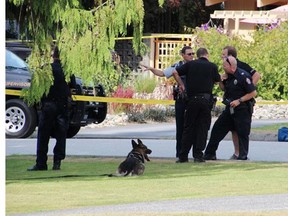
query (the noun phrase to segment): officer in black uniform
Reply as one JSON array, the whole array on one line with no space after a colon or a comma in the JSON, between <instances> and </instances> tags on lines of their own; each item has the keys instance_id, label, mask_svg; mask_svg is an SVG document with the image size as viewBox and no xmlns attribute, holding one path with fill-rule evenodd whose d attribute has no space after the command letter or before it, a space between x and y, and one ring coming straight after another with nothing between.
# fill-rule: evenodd
<instances>
[{"instance_id":1,"label":"officer in black uniform","mask_svg":"<svg viewBox=\"0 0 288 216\"><path fill-rule=\"evenodd\" d=\"M36 163L33 167L26 169L29 171L47 170L47 157L49 140L52 133L56 140L56 144L53 151L54 155L53 160L53 170L60 170L61 162L65 157L66 147L66 135L68 127L69 112L68 111L68 100L71 96L70 89L66 81L65 80L65 76L60 62L59 55L59 50L57 46L54 49L52 57L53 57L53 63L51 64L54 80L52 85L50 88L48 95L43 97L41 101L42 105L41 115L39 120L37 142L37 154Z\"/></svg>"},{"instance_id":2,"label":"officer in black uniform","mask_svg":"<svg viewBox=\"0 0 288 216\"><path fill-rule=\"evenodd\" d=\"M252 111L251 99L257 95L254 84L252 82L252 78L246 72L239 68L237 68L237 62L235 58L229 55L227 58L223 60L223 67L225 71L228 75L227 79L220 83L220 87L225 91L225 101L223 102L226 106L225 109L216 121L212 129L210 139L207 146L204 156L205 160L216 160L216 151L219 145L219 143L227 134L231 129L235 129L238 135L239 139L239 156L236 158L239 160L247 160L248 151L249 145L249 136L251 127Z\"/></svg>"},{"instance_id":3,"label":"officer in black uniform","mask_svg":"<svg viewBox=\"0 0 288 216\"><path fill-rule=\"evenodd\" d=\"M239 60L237 57L237 52L234 46L225 46L222 51L222 59L225 59L229 56L233 56L237 61L237 67L244 70L246 72L252 77L252 81L255 86L256 86L261 76L259 72L258 72L254 69L248 64ZM232 131L232 138L234 146L234 154L229 158L233 160L237 159L237 158L239 154L239 143L238 136L234 128ZM254 101L250 101L252 102L256 103L255 99Z\"/></svg>"},{"instance_id":4,"label":"officer in black uniform","mask_svg":"<svg viewBox=\"0 0 288 216\"><path fill-rule=\"evenodd\" d=\"M218 72L218 67L214 64L208 61L208 51L204 48L199 48L197 51L197 60L189 62L178 68L173 73L174 77L179 85L181 91L185 92L185 87L179 76L186 75L187 106L185 115L184 130L182 137L182 145L178 161L179 163L188 162L188 155L191 148L193 145L193 152L194 162L206 162L203 158L203 151L206 145L207 137L211 122L211 104L213 101L212 90L215 83L220 81L220 76Z\"/></svg>"},{"instance_id":5,"label":"officer in black uniform","mask_svg":"<svg viewBox=\"0 0 288 216\"><path fill-rule=\"evenodd\" d=\"M237 61L237 67L242 69L243 70L244 70L250 74L252 78L253 84L256 86L257 83L261 77L260 73L258 72L254 69L248 64L244 62L239 60L237 57L237 52L235 48L236 47L230 46L225 46L223 49L222 54L222 58L227 58L229 56L233 56Z\"/></svg>"},{"instance_id":6,"label":"officer in black uniform","mask_svg":"<svg viewBox=\"0 0 288 216\"><path fill-rule=\"evenodd\" d=\"M175 101L175 109L176 131L176 158L179 158L182 142L182 136L184 128L184 118L186 107L186 101L185 94L180 93L179 91L179 87L177 86L173 86L173 97ZM162 71L158 69L147 66L142 64L142 66L149 70L154 74L157 76L169 78L173 76L173 71L187 62L192 61L194 58L194 54L195 54L190 46L184 46L181 50L181 55L183 59L183 60L178 62ZM185 86L186 86L186 79L185 75L181 75L181 79Z\"/></svg>"}]
</instances>

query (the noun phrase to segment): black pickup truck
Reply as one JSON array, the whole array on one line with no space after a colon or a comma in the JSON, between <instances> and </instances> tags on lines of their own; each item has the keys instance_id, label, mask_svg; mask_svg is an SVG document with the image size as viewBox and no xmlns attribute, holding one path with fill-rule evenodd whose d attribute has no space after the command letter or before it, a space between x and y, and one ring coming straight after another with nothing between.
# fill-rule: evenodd
<instances>
[{"instance_id":1,"label":"black pickup truck","mask_svg":"<svg viewBox=\"0 0 288 216\"><path fill-rule=\"evenodd\" d=\"M34 131L38 124L38 117L40 113L40 103L30 107L18 96L11 94L6 94L5 129L7 138L28 138ZM20 90L24 88L28 88L30 86L31 76L29 69L24 60L27 55L25 52L29 53L29 48L18 46L19 47L11 46L7 46L6 42L6 89L16 90ZM70 117L69 128L67 134L67 138L70 138L76 135L79 131L81 127L93 123L99 124L105 120L107 112L107 103L103 102L72 101L70 112ZM99 85L92 87L87 87L82 85L81 79L76 78L76 88L71 90L72 95L81 95L105 97L105 92L103 86ZM22 54L21 58L15 54L17 51Z\"/></svg>"}]
</instances>

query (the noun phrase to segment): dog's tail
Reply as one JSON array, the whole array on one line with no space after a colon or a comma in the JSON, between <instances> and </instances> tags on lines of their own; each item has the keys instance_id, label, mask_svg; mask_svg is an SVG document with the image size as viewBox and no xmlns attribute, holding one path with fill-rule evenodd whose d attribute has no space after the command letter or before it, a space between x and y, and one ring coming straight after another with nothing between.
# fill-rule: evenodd
<instances>
[{"instance_id":1,"label":"dog's tail","mask_svg":"<svg viewBox=\"0 0 288 216\"><path fill-rule=\"evenodd\" d=\"M114 174L102 174L98 176L106 176L110 177L112 177L110 176Z\"/></svg>"},{"instance_id":2,"label":"dog's tail","mask_svg":"<svg viewBox=\"0 0 288 216\"><path fill-rule=\"evenodd\" d=\"M127 170L125 173L119 173L105 174L99 175L101 176L116 177L123 177L129 175L130 173L129 174Z\"/></svg>"}]
</instances>

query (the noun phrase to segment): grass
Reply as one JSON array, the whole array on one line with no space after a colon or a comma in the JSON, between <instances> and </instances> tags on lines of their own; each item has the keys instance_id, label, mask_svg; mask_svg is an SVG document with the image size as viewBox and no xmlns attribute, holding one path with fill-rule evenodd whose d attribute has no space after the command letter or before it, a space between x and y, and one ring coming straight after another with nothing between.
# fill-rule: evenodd
<instances>
[{"instance_id":1,"label":"grass","mask_svg":"<svg viewBox=\"0 0 288 216\"><path fill-rule=\"evenodd\" d=\"M51 171L27 172L26 168L34 164L35 157L31 156L6 156L6 214L11 214L79 208L80 207L120 204L150 201L173 200L177 199L234 196L243 195L275 194L288 193L288 187L287 183L288 175L288 163L238 162L225 161L209 162L202 164L187 163L185 164L175 164L175 160L152 158L151 162L147 163L144 176L121 178L110 178L102 174L113 173L123 158L67 157L63 163L61 171ZM213 215L208 213L198 214L189 214L173 213L164 215ZM277 216L283 214L280 212L269 213L260 215L270 215ZM230 213L219 213L220 216L233 215ZM246 214L256 216L256 213ZM157 215L148 213L144 215ZM241 214L235 213L235 216Z\"/></svg>"},{"instance_id":2,"label":"grass","mask_svg":"<svg viewBox=\"0 0 288 216\"><path fill-rule=\"evenodd\" d=\"M277 133L278 131L278 129L282 127L288 127L288 121L287 119L287 123L280 123L268 125L265 126L252 128L251 130L257 132L271 132L271 133L276 131Z\"/></svg>"}]
</instances>

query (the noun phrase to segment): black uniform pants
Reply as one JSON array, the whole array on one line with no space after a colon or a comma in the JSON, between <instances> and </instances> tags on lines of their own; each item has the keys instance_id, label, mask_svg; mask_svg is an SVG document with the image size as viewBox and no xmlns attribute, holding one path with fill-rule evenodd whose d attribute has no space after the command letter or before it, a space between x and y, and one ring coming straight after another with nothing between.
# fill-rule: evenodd
<instances>
[{"instance_id":1,"label":"black uniform pants","mask_svg":"<svg viewBox=\"0 0 288 216\"><path fill-rule=\"evenodd\" d=\"M242 105L234 109L234 114L230 114L230 110L228 105L223 112L216 121L213 127L211 132L211 136L204 154L210 156L215 156L219 145L219 142L224 139L224 138L231 129L236 130L239 138L239 155L238 159L246 160L247 158L249 147L249 137L251 126L251 121L252 115L251 111L247 105Z\"/></svg>"},{"instance_id":2,"label":"black uniform pants","mask_svg":"<svg viewBox=\"0 0 288 216\"><path fill-rule=\"evenodd\" d=\"M185 113L185 117L184 130L182 137L182 146L179 158L181 160L187 160L189 152L193 145L193 149L192 153L194 158L203 158L203 151L205 148L207 140L208 131L210 127L211 121L211 113L210 104L208 100L204 98L200 98L189 99L187 106L187 109Z\"/></svg>"},{"instance_id":3,"label":"black uniform pants","mask_svg":"<svg viewBox=\"0 0 288 216\"><path fill-rule=\"evenodd\" d=\"M176 129L176 157L180 157L179 156L181 150L182 140L182 136L184 128L184 119L186 107L186 101L183 100L185 99L176 99L175 102L175 111Z\"/></svg>"},{"instance_id":4,"label":"black uniform pants","mask_svg":"<svg viewBox=\"0 0 288 216\"><path fill-rule=\"evenodd\" d=\"M53 160L56 161L62 160L65 158L66 146L66 135L68 127L68 116L69 116L67 108L67 103L65 102L47 101L43 103L42 110L39 121L38 129L37 144L37 157L36 161L37 165L41 166L45 166L47 163L47 157L49 140L52 133L56 140L55 146L53 150L54 156Z\"/></svg>"}]
</instances>

